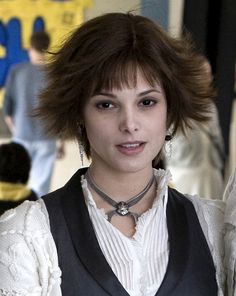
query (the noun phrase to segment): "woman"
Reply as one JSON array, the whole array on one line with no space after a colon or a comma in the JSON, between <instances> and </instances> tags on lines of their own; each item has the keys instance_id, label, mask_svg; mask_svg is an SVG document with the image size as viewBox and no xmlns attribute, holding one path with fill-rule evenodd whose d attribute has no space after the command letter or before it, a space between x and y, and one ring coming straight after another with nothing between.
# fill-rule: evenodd
<instances>
[{"instance_id":1,"label":"woman","mask_svg":"<svg viewBox=\"0 0 236 296\"><path fill-rule=\"evenodd\" d=\"M207 120L213 92L202 66L202 58L196 55L187 41L172 39L157 25L145 17L119 13L111 13L90 20L77 29L64 44L48 68L49 87L43 92L37 113L41 116L51 134L66 138L76 138L91 161L90 167L79 170L64 187L44 197L38 203L26 202L15 210L5 213L1 218L0 272L2 280L0 286L3 295L96 295L177 295L224 295L225 275L223 264L223 218L224 204L183 195L167 186L171 175L163 170L156 170L152 168L159 159L164 146L178 130L189 126L192 120L201 122ZM228 295L234 295L232 288Z\"/></svg>"}]
</instances>

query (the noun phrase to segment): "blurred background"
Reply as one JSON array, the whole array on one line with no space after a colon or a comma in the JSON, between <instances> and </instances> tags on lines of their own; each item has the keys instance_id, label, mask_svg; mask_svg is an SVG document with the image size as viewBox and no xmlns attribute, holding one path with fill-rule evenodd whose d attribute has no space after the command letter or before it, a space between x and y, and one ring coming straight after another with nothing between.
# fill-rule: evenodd
<instances>
[{"instance_id":1,"label":"blurred background","mask_svg":"<svg viewBox=\"0 0 236 296\"><path fill-rule=\"evenodd\" d=\"M4 93L4 87L9 69L14 65L29 59L27 51L29 44L30 35L35 31L46 30L50 35L52 42L50 50L56 50L75 27L84 21L103 13L120 11L124 12L131 11L148 17L156 21L173 36L177 37L187 32L191 34L196 47L199 52L205 55L210 64L216 88L218 93L216 103L220 128L222 133L224 149L224 180L227 181L228 176L236 166L236 116L235 81L236 33L236 0L149 0L33 0L0 0L0 142L10 141L11 135L3 119L2 108ZM64 185L69 178L81 165L80 157L77 142L65 142L65 158L56 161L51 188L53 190ZM84 165L89 164L86 159Z\"/></svg>"}]
</instances>

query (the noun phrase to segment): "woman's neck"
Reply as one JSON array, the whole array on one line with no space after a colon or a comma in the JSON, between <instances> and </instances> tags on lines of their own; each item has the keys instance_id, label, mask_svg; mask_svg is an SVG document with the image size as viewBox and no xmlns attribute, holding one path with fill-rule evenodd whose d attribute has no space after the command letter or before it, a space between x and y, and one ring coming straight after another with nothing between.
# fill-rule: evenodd
<instances>
[{"instance_id":1,"label":"woman's neck","mask_svg":"<svg viewBox=\"0 0 236 296\"><path fill-rule=\"evenodd\" d=\"M99 188L117 202L122 201L126 201L138 194L146 187L153 175L153 169L149 168L135 172L122 172L106 169L108 170L101 169L97 167L92 164L89 169L91 177Z\"/></svg>"},{"instance_id":2,"label":"woman's neck","mask_svg":"<svg viewBox=\"0 0 236 296\"><path fill-rule=\"evenodd\" d=\"M121 232L128 237L132 237L136 230L137 219L144 213L152 207L156 194L157 185L154 178L153 181L153 168L147 169L142 171L131 173L124 173L114 172L107 170L100 170L95 167L92 164L87 173L87 179L92 195L97 207L104 210L107 215L108 221ZM103 192L102 195L91 183L91 178ZM135 197L143 191L145 191L144 195L141 194L141 199ZM130 199L137 201L138 202L131 203ZM144 189L149 183L148 190L144 190ZM109 197L105 199L103 193ZM115 203L109 201L111 198Z\"/></svg>"}]
</instances>

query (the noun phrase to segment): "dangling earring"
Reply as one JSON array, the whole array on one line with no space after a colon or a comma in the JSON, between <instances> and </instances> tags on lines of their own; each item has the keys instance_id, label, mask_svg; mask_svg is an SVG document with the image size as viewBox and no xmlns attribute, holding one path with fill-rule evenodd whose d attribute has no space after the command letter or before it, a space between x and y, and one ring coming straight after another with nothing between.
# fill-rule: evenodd
<instances>
[{"instance_id":1,"label":"dangling earring","mask_svg":"<svg viewBox=\"0 0 236 296\"><path fill-rule=\"evenodd\" d=\"M80 142L79 144L79 148L80 158L82 166L83 168L84 164L84 148L82 144Z\"/></svg>"},{"instance_id":2,"label":"dangling earring","mask_svg":"<svg viewBox=\"0 0 236 296\"><path fill-rule=\"evenodd\" d=\"M79 151L82 168L84 165L84 155L85 151L82 142L83 144L83 136L85 128L83 124L78 122L77 125L78 123L79 137Z\"/></svg>"},{"instance_id":3,"label":"dangling earring","mask_svg":"<svg viewBox=\"0 0 236 296\"><path fill-rule=\"evenodd\" d=\"M165 139L166 143L165 148L165 154L167 159L170 159L172 154L172 137L173 139L172 133L171 135L170 133L166 135Z\"/></svg>"}]
</instances>

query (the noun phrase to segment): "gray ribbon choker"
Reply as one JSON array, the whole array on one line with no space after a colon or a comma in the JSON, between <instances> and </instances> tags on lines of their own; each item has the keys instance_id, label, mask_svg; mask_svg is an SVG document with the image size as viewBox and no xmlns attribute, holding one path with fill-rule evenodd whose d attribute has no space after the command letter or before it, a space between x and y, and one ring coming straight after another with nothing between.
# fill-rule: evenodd
<instances>
[{"instance_id":1,"label":"gray ribbon choker","mask_svg":"<svg viewBox=\"0 0 236 296\"><path fill-rule=\"evenodd\" d=\"M110 197L99 188L92 178L88 169L85 175L85 177L87 181L90 186L102 199L115 208L115 209L110 211L106 213L108 217L108 221L111 222L111 220L114 215L125 216L131 216L134 220L136 224L139 217L140 216L136 213L132 212L131 213L129 209L140 201L146 194L149 190L153 184L155 180L155 176L153 175L148 183L144 189L138 194L134 196L126 202L123 201L117 202Z\"/></svg>"}]
</instances>

